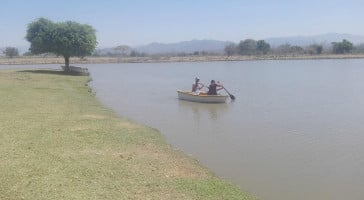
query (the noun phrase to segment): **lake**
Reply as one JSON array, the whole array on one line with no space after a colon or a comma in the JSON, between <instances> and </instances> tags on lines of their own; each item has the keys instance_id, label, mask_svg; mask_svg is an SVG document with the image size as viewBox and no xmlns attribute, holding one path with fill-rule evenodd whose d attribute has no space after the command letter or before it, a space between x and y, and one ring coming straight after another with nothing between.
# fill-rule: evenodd
<instances>
[{"instance_id":1,"label":"lake","mask_svg":"<svg viewBox=\"0 0 364 200\"><path fill-rule=\"evenodd\" d=\"M92 79L91 85L99 100L122 116L159 129L173 147L181 150L197 159L219 176L230 181L261 199L272 200L298 200L309 199L330 200L343 199L358 200L364 198L364 60L360 59L348 60L309 60L263 61L181 63L111 64L87 65L91 73ZM202 104L177 100L176 89L189 90L196 76L200 77L201 81L206 84L212 79L219 80L237 99L233 102L229 101L225 104Z\"/></svg>"},{"instance_id":2,"label":"lake","mask_svg":"<svg viewBox=\"0 0 364 200\"><path fill-rule=\"evenodd\" d=\"M191 155L218 175L229 180L262 199L276 200L325 199L362 199L364 194L364 60L299 60L297 61L254 61L232 62L128 64L93 65L89 67L93 79L92 86L100 100L121 115L159 129L171 145ZM177 99L176 89L189 90L196 75L206 84L212 79L220 80L229 91L236 97L236 101L225 104L203 104L181 101Z\"/></svg>"}]
</instances>

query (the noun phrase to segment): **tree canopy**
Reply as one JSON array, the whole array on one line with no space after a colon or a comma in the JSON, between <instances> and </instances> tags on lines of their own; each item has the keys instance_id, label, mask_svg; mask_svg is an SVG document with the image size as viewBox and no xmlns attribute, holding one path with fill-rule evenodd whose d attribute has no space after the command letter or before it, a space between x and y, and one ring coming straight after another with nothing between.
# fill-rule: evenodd
<instances>
[{"instance_id":1,"label":"tree canopy","mask_svg":"<svg viewBox=\"0 0 364 200\"><path fill-rule=\"evenodd\" d=\"M27 31L26 38L31 44L30 50L32 54L53 53L64 56L65 62L65 70L68 71L69 69L69 57L83 57L92 54L97 44L96 38L95 29L89 25L85 24L81 24L73 21L68 21L64 22L56 23L44 18L40 18L36 21L29 23Z\"/></svg>"},{"instance_id":2,"label":"tree canopy","mask_svg":"<svg viewBox=\"0 0 364 200\"><path fill-rule=\"evenodd\" d=\"M270 50L270 48L271 48L269 43L268 43L263 40L258 40L257 43L257 51L263 53L263 54L267 54Z\"/></svg>"},{"instance_id":3,"label":"tree canopy","mask_svg":"<svg viewBox=\"0 0 364 200\"><path fill-rule=\"evenodd\" d=\"M310 54L321 54L323 50L323 45L315 44L313 44L307 47L307 52Z\"/></svg>"},{"instance_id":4,"label":"tree canopy","mask_svg":"<svg viewBox=\"0 0 364 200\"><path fill-rule=\"evenodd\" d=\"M240 41L239 45L238 43L238 48L239 54L244 55L254 55L256 52L257 46L257 42L255 40L251 39L247 39L243 41Z\"/></svg>"},{"instance_id":5,"label":"tree canopy","mask_svg":"<svg viewBox=\"0 0 364 200\"><path fill-rule=\"evenodd\" d=\"M2 52L6 55L5 56L12 58L16 56L19 56L19 52L17 48L15 47L6 47L4 51Z\"/></svg>"},{"instance_id":6,"label":"tree canopy","mask_svg":"<svg viewBox=\"0 0 364 200\"><path fill-rule=\"evenodd\" d=\"M339 54L350 53L353 49L354 48L352 43L345 39L341 42L335 42L331 43L333 44L333 52L337 54Z\"/></svg>"},{"instance_id":7,"label":"tree canopy","mask_svg":"<svg viewBox=\"0 0 364 200\"><path fill-rule=\"evenodd\" d=\"M233 43L232 43L228 45L224 48L225 53L227 56L231 56L235 54L237 51L237 46Z\"/></svg>"}]
</instances>

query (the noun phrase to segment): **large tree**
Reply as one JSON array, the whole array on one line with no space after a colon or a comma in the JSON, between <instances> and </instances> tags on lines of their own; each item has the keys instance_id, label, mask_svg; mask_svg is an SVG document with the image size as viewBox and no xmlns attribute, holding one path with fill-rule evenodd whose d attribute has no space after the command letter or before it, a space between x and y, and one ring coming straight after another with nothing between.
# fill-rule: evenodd
<instances>
[{"instance_id":1,"label":"large tree","mask_svg":"<svg viewBox=\"0 0 364 200\"><path fill-rule=\"evenodd\" d=\"M19 56L19 52L17 48L15 47L6 47L4 51L2 52L6 55L5 56L12 58L16 56Z\"/></svg>"},{"instance_id":2,"label":"large tree","mask_svg":"<svg viewBox=\"0 0 364 200\"><path fill-rule=\"evenodd\" d=\"M333 47L333 52L337 54L341 54L350 53L353 49L354 48L353 44L349 41L345 39L341 42L334 42L332 43Z\"/></svg>"},{"instance_id":3,"label":"large tree","mask_svg":"<svg viewBox=\"0 0 364 200\"><path fill-rule=\"evenodd\" d=\"M232 44L227 44L229 45L225 46L224 50L226 55L228 56L232 56L232 55L236 54L237 50L237 46L233 43L230 43Z\"/></svg>"},{"instance_id":4,"label":"large tree","mask_svg":"<svg viewBox=\"0 0 364 200\"><path fill-rule=\"evenodd\" d=\"M47 19L43 18L39 18L39 19L29 24L28 26L26 38L31 44L30 50L32 54L52 53L63 56L65 60L65 71L69 71L69 63L70 57L83 57L92 54L97 44L96 38L95 29L89 25L85 24L81 24L76 22L70 21L55 23Z\"/></svg>"},{"instance_id":5,"label":"large tree","mask_svg":"<svg viewBox=\"0 0 364 200\"><path fill-rule=\"evenodd\" d=\"M263 54L267 54L270 50L271 48L269 43L265 42L265 40L258 40L257 43L257 51L263 53Z\"/></svg>"},{"instance_id":6,"label":"large tree","mask_svg":"<svg viewBox=\"0 0 364 200\"><path fill-rule=\"evenodd\" d=\"M323 50L323 46L318 44L313 44L309 46L306 48L306 51L310 54L321 54Z\"/></svg>"},{"instance_id":7,"label":"large tree","mask_svg":"<svg viewBox=\"0 0 364 200\"><path fill-rule=\"evenodd\" d=\"M257 42L255 40L251 39L247 39L243 41L240 41L239 45L238 43L238 48L239 54L244 55L252 55L256 54L257 46Z\"/></svg>"}]
</instances>

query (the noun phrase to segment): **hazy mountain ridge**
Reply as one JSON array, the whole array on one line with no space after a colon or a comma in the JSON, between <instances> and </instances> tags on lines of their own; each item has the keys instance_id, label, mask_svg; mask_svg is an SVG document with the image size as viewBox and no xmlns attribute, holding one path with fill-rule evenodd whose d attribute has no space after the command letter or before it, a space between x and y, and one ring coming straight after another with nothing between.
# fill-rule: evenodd
<instances>
[{"instance_id":1,"label":"hazy mountain ridge","mask_svg":"<svg viewBox=\"0 0 364 200\"><path fill-rule=\"evenodd\" d=\"M269 43L272 47L276 47L280 45L288 43L292 45L296 45L304 47L313 44L319 44L328 45L332 43L333 42L339 42L345 39L355 44L359 44L364 43L364 36L348 34L330 33L327 34L310 36L300 36L282 37L268 38L264 40Z\"/></svg>"},{"instance_id":2,"label":"hazy mountain ridge","mask_svg":"<svg viewBox=\"0 0 364 200\"><path fill-rule=\"evenodd\" d=\"M178 53L192 53L196 51L203 51L217 53L224 53L224 48L229 44L234 43L230 41L206 40L192 40L190 41L185 41L177 43L153 43L133 48L137 51L142 52L149 54ZM281 37L268 38L263 39L270 44L273 48L283 44L287 44L296 45L304 47L313 44L321 44L325 46L329 45L333 42L339 42L345 39L355 44L355 45L359 44L364 43L364 36L348 34L330 33L326 34L310 36L303 36Z\"/></svg>"},{"instance_id":3,"label":"hazy mountain ridge","mask_svg":"<svg viewBox=\"0 0 364 200\"><path fill-rule=\"evenodd\" d=\"M134 48L136 51L145 53L149 54L168 53L193 53L197 51L201 52L202 51L217 53L223 53L224 51L225 46L232 43L232 42L227 41L207 40L192 40L190 41L186 41L175 43L152 43L147 45L139 46Z\"/></svg>"}]
</instances>

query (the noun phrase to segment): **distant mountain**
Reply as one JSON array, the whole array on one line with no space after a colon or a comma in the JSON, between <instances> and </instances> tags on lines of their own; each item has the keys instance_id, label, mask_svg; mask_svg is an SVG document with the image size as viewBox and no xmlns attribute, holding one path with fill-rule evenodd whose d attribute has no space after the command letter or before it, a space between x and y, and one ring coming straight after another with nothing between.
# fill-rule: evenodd
<instances>
[{"instance_id":1,"label":"distant mountain","mask_svg":"<svg viewBox=\"0 0 364 200\"><path fill-rule=\"evenodd\" d=\"M189 53L193 53L197 51L203 51L211 53L224 53L224 48L233 42L228 41L208 40L193 40L189 41L185 41L176 43L153 43L145 45L134 47L130 47L125 45L121 45L116 47L108 48L99 48L95 51L100 55L129 55L133 51L137 51L138 53L155 54L168 54ZM331 45L331 42L341 42L344 38L348 40L356 45L364 43L364 36L348 34L330 33L326 34L311 36L303 36L281 37L269 38L263 39L267 42L274 48L280 45L289 43L291 45L296 45L304 47L313 44L321 44L325 46Z\"/></svg>"},{"instance_id":2,"label":"distant mountain","mask_svg":"<svg viewBox=\"0 0 364 200\"><path fill-rule=\"evenodd\" d=\"M192 40L190 41L186 41L175 43L153 43L146 45L135 47L134 49L139 52L150 54L160 54L173 53L171 54L180 53L193 53L197 51L201 52L202 51L217 53L223 53L224 51L225 46L232 43L232 42L227 41L207 40Z\"/></svg>"},{"instance_id":3,"label":"distant mountain","mask_svg":"<svg viewBox=\"0 0 364 200\"><path fill-rule=\"evenodd\" d=\"M234 43L229 41L205 40L192 40L190 41L186 41L175 43L153 43L146 45L135 47L134 46L134 50L145 53L149 54L182 53L192 53L196 51L203 51L217 53L224 53L224 48L229 44ZM304 47L313 44L331 45L331 42L339 42L345 39L351 42L355 45L359 44L364 43L364 36L348 34L329 33L327 34L318 35L310 36L303 36L281 37L269 38L265 39L273 48L283 44L287 44L296 45Z\"/></svg>"},{"instance_id":4,"label":"distant mountain","mask_svg":"<svg viewBox=\"0 0 364 200\"><path fill-rule=\"evenodd\" d=\"M315 43L318 44L328 45L332 42L339 42L345 39L355 44L359 44L364 43L364 36L347 34L331 33L326 34L311 36L302 36L282 37L268 38L264 40L269 43L272 47L276 47L280 45L290 43L288 44L302 46L307 46Z\"/></svg>"}]
</instances>

